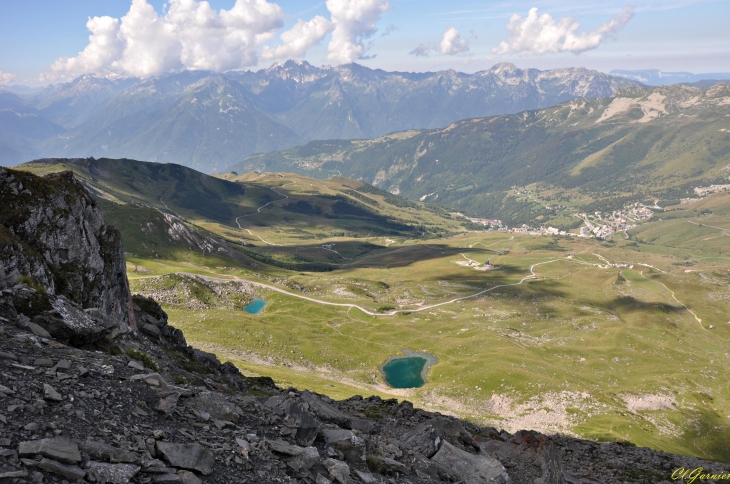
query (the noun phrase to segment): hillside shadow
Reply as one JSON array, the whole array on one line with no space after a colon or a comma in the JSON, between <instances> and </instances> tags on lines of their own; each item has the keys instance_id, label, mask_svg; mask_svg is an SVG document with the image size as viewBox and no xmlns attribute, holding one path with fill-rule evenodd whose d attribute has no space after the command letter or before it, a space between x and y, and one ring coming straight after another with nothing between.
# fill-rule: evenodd
<instances>
[{"instance_id":1,"label":"hillside shadow","mask_svg":"<svg viewBox=\"0 0 730 484\"><path fill-rule=\"evenodd\" d=\"M676 312L678 313L685 310L684 306L667 304L663 302L652 302L642 301L630 296L619 296L605 302L593 302L590 304L618 314L625 313L631 313L651 311L657 310L665 313Z\"/></svg>"},{"instance_id":2,"label":"hillside shadow","mask_svg":"<svg viewBox=\"0 0 730 484\"><path fill-rule=\"evenodd\" d=\"M290 252L298 250L300 254L319 249L319 254L327 257L342 266L343 269L367 268L398 268L407 267L419 262L458 257L462 252L483 263L495 254L485 249L455 249L447 245L430 243L405 246L388 247L364 241L337 241L332 248L350 260L344 260L332 252L323 250L322 245L313 244L282 247L276 248ZM479 272L474 269L474 276L488 274L492 274L496 277L502 277L518 273L521 269L510 266L500 266L499 270ZM465 265L462 269L470 269Z\"/></svg>"}]
</instances>

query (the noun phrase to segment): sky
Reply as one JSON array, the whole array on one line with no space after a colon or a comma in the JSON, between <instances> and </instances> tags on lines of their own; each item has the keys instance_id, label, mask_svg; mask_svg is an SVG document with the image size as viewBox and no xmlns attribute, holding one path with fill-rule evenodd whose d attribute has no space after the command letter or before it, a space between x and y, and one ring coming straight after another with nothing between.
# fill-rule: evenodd
<instances>
[{"instance_id":1,"label":"sky","mask_svg":"<svg viewBox=\"0 0 730 484\"><path fill-rule=\"evenodd\" d=\"M183 69L220 71L265 68L291 58L310 62L314 65L337 65L352 62L389 71L432 71L450 69L472 73L506 61L523 68L585 67L607 72L613 69L653 69L702 73L730 71L730 0L648 0L591 2L575 0L321 0L1 0L0 5L0 84L42 85L68 80L83 74L116 77L149 77Z\"/></svg>"}]
</instances>

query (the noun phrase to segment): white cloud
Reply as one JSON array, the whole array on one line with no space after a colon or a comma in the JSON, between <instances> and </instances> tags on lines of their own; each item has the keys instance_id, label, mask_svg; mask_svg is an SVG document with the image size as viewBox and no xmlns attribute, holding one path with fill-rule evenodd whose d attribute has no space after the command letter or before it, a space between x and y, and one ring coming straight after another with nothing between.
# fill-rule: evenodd
<instances>
[{"instance_id":1,"label":"white cloud","mask_svg":"<svg viewBox=\"0 0 730 484\"><path fill-rule=\"evenodd\" d=\"M16 79L17 75L11 73L7 73L0 71L0 84L6 84Z\"/></svg>"},{"instance_id":2,"label":"white cloud","mask_svg":"<svg viewBox=\"0 0 730 484\"><path fill-rule=\"evenodd\" d=\"M445 55L455 55L469 50L466 40L462 39L458 30L453 27L449 27L446 31L440 44L440 52Z\"/></svg>"},{"instance_id":3,"label":"white cloud","mask_svg":"<svg viewBox=\"0 0 730 484\"><path fill-rule=\"evenodd\" d=\"M121 20L108 17L89 18L87 26L92 33L88 46L75 57L58 59L41 77L46 80L72 77L86 73L109 75L148 77L179 69L204 69L223 71L256 65L258 61L258 48L275 36L275 31L282 26L283 11L279 5L262 0L238 0L230 10L215 11L207 1L189 0L169 0L167 11L161 17L146 0L133 0L129 11Z\"/></svg>"},{"instance_id":4,"label":"white cloud","mask_svg":"<svg viewBox=\"0 0 730 484\"><path fill-rule=\"evenodd\" d=\"M366 48L364 44L364 40L371 37L376 31L376 24L382 14L391 8L387 0L327 0L326 5L331 14L331 20L334 27L331 40L328 46L328 60L338 64L344 64L352 62L358 59L364 58Z\"/></svg>"},{"instance_id":5,"label":"white cloud","mask_svg":"<svg viewBox=\"0 0 730 484\"><path fill-rule=\"evenodd\" d=\"M609 35L619 31L634 15L632 7L625 7L623 12L600 26L592 32L576 34L579 24L574 18L568 17L556 20L546 13L538 16L538 8L531 8L524 19L518 14L513 14L507 26L510 36L509 41L502 41L499 46L492 49L493 54L501 55L513 53L542 55L548 53L572 52L577 54L589 50L597 48Z\"/></svg>"},{"instance_id":6,"label":"white cloud","mask_svg":"<svg viewBox=\"0 0 730 484\"><path fill-rule=\"evenodd\" d=\"M422 43L411 51L408 53L411 55L417 56L428 57L430 52L431 48L428 43Z\"/></svg>"},{"instance_id":7,"label":"white cloud","mask_svg":"<svg viewBox=\"0 0 730 484\"><path fill-rule=\"evenodd\" d=\"M278 59L302 57L306 54L308 48L318 43L326 34L334 29L334 25L322 16L318 16L307 22L300 19L290 30L282 33L280 37L282 44L272 48L263 46L262 57L266 59L280 58Z\"/></svg>"}]
</instances>

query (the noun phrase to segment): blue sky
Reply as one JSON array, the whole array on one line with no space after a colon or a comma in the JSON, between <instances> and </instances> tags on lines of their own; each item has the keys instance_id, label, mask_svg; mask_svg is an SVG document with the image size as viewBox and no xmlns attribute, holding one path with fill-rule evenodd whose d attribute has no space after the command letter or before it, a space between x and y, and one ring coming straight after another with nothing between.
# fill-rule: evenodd
<instances>
[{"instance_id":1,"label":"blue sky","mask_svg":"<svg viewBox=\"0 0 730 484\"><path fill-rule=\"evenodd\" d=\"M106 16L121 20L130 10L131 0L3 0L0 4L0 69L7 81L37 83L39 76L56 63L52 75L45 76L46 82L74 76L86 70L95 70L97 74L154 75L165 69L194 68L201 66L217 70L267 67L279 59L272 57L275 52L291 53L297 49L283 40L281 34L293 28L300 19L315 26L315 17L321 17L317 26L320 30L304 47L299 45L296 57L316 65L335 64L351 60L370 67L388 70L429 71L451 68L469 73L484 69L500 61L510 61L521 67L547 68L581 66L600 70L656 68L667 71L730 72L730 0L645 0L632 2L618 1L589 2L573 0L491 1L455 0L331 0L329 6L325 1L279 0L277 13L260 14L271 24L252 34L264 34L265 40L232 47L233 57L208 59L219 47L214 44L194 45L201 39L192 34L184 39L188 46L201 47L205 53L182 59L175 49L177 40L170 40L170 48L146 71L135 70L141 56L148 55L137 40L138 52L125 52L128 40L120 40L116 53L104 53L105 59L73 60L89 43L88 18ZM549 40L533 38L534 28L545 27L544 34L567 17L573 17L574 34L595 34L572 40L562 37ZM352 23L342 19L357 7L357 2L368 3L373 7ZM209 0L210 7L216 11L232 9L236 0ZM147 0L161 17L166 11L163 0ZM527 25L528 11L537 7L535 23ZM288 37L292 43L303 36L295 31ZM72 58L72 62L56 62L63 57ZM105 28L115 28L120 22L106 24ZM199 0L174 0L195 4ZM158 46L158 40L151 38L150 45ZM413 53L420 45L422 56ZM523 37L515 35L523 27ZM265 48L270 54L260 55Z\"/></svg>"}]
</instances>

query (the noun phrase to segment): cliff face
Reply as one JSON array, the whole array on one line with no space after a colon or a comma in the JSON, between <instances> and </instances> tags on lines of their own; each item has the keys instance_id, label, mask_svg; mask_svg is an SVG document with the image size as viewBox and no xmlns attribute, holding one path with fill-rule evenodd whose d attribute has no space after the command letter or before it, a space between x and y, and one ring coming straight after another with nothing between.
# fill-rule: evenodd
<instances>
[{"instance_id":1,"label":"cliff face","mask_svg":"<svg viewBox=\"0 0 730 484\"><path fill-rule=\"evenodd\" d=\"M40 290L52 298L62 297L85 309L96 308L103 316L113 318L123 325L136 327L131 296L127 280L123 246L120 232L105 223L104 215L92 197L74 177L71 172L53 174L42 178L28 173L0 167L0 268L0 288L12 286L23 276L30 277ZM59 304L49 304L58 310Z\"/></svg>"}]
</instances>

